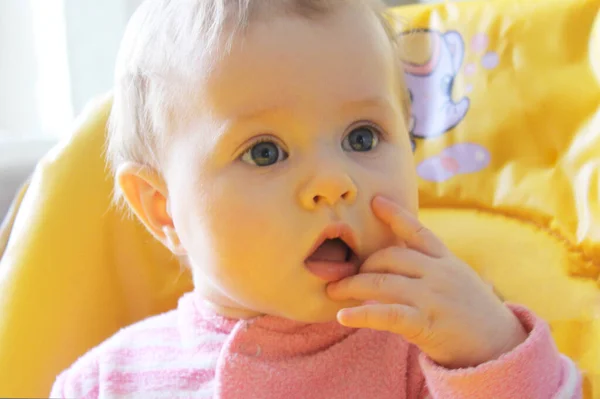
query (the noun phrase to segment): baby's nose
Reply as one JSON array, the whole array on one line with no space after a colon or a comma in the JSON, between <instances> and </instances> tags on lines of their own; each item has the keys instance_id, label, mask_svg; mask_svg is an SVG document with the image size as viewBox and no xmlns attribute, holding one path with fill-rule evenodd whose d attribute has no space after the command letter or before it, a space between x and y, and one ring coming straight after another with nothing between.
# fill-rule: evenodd
<instances>
[{"instance_id":1,"label":"baby's nose","mask_svg":"<svg viewBox=\"0 0 600 399\"><path fill-rule=\"evenodd\" d=\"M300 191L300 202L305 209L312 210L324 205L334 206L341 202L350 204L355 201L357 194L357 188L355 184L348 174L340 171L324 171L311 178Z\"/></svg>"}]
</instances>

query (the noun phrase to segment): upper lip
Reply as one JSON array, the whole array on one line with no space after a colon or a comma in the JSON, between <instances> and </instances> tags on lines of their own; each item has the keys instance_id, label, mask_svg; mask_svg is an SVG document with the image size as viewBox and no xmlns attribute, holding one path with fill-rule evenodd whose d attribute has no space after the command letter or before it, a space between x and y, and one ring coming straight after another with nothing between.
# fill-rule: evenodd
<instances>
[{"instance_id":1,"label":"upper lip","mask_svg":"<svg viewBox=\"0 0 600 399\"><path fill-rule=\"evenodd\" d=\"M355 255L358 255L358 245L355 233L347 223L332 223L327 226L320 235L306 256L308 259L327 239L340 239L348 246Z\"/></svg>"}]
</instances>

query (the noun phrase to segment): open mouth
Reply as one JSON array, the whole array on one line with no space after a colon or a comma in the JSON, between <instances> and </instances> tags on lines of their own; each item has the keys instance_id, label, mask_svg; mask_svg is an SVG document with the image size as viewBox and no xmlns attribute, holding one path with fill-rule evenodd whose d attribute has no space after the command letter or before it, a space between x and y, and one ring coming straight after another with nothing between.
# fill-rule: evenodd
<instances>
[{"instance_id":1,"label":"open mouth","mask_svg":"<svg viewBox=\"0 0 600 399\"><path fill-rule=\"evenodd\" d=\"M358 273L359 265L359 258L355 251L356 245L356 241L352 232L346 225L334 225L327 228L316 242L314 247L305 261L305 265L310 272L328 282L337 281L344 278Z\"/></svg>"},{"instance_id":2,"label":"open mouth","mask_svg":"<svg viewBox=\"0 0 600 399\"><path fill-rule=\"evenodd\" d=\"M340 238L336 238L332 239L327 239L320 245L316 249L307 259L307 262L314 261L336 262L340 263L349 262L352 258L356 256L351 248Z\"/></svg>"}]
</instances>

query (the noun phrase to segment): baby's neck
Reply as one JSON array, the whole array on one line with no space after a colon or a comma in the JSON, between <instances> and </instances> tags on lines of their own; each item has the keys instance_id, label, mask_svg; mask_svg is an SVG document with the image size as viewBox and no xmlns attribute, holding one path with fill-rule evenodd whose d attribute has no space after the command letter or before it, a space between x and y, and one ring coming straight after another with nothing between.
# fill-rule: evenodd
<instances>
[{"instance_id":1,"label":"baby's neck","mask_svg":"<svg viewBox=\"0 0 600 399\"><path fill-rule=\"evenodd\" d=\"M208 279L204 278L201 276L194 274L194 291L197 298L201 299L204 305L215 313L226 318L240 320L245 320L257 317L258 316L262 316L263 314L250 309L245 308L229 298L218 289L210 284Z\"/></svg>"},{"instance_id":2,"label":"baby's neck","mask_svg":"<svg viewBox=\"0 0 600 399\"><path fill-rule=\"evenodd\" d=\"M245 320L257 317L262 315L261 313L249 310L242 309L234 307L223 306L209 300L205 299L204 302L206 306L219 315L231 319L236 319Z\"/></svg>"}]
</instances>

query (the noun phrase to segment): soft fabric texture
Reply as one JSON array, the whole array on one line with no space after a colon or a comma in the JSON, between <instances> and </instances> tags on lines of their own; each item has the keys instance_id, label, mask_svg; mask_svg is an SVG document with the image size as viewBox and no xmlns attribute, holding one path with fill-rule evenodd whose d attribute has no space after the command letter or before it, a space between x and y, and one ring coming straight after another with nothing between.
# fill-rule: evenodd
<instances>
[{"instance_id":1,"label":"soft fabric texture","mask_svg":"<svg viewBox=\"0 0 600 399\"><path fill-rule=\"evenodd\" d=\"M247 398L283 399L298 398L348 399L355 398L423 399L428 397L440 399L507 399L524 398L547 399L581 399L581 382L579 373L572 362L558 353L545 323L523 307L510 306L530 335L525 342L500 358L473 368L449 370L435 364L398 335L366 329L350 329L335 323L305 324L267 315L246 321L222 318L204 306L198 295L189 292L180 299L178 309L146 320L123 330L84 356L58 377L51 394L53 398L137 397L142 398L188 397L230 399Z\"/></svg>"}]
</instances>

